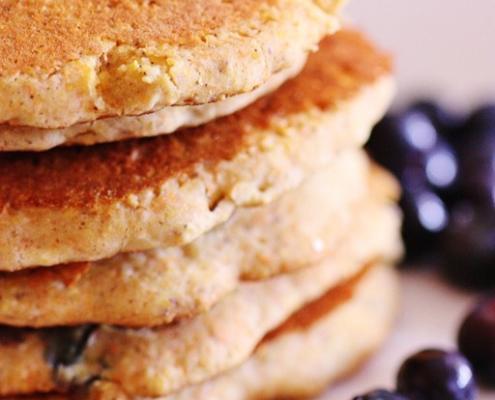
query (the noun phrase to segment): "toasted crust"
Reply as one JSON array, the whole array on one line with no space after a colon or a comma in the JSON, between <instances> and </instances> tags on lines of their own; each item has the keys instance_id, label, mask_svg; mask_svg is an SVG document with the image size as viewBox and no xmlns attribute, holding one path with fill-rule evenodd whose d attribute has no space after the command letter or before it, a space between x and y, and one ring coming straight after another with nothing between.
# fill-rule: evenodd
<instances>
[{"instance_id":1,"label":"toasted crust","mask_svg":"<svg viewBox=\"0 0 495 400\"><path fill-rule=\"evenodd\" d=\"M188 386L168 396L157 398L161 400L255 400L279 398L305 398L317 394L330 383L352 371L381 344L389 332L397 311L398 289L396 273L390 267L375 265L351 280L331 289L292 315L276 330L277 334L269 333L258 345L249 358L237 366L200 384ZM75 397L96 400L125 400L133 398L127 394L117 385L108 381L97 381L90 387L89 391ZM28 396L23 400L63 400L73 396L51 394Z\"/></svg>"},{"instance_id":2,"label":"toasted crust","mask_svg":"<svg viewBox=\"0 0 495 400\"><path fill-rule=\"evenodd\" d=\"M110 0L30 1L5 0L0 7L0 115L0 123L50 128L64 127L106 116L144 113L169 105L202 104L252 90L262 84L273 74L285 68L314 48L322 37L338 28L337 12L343 0L234 0L230 1L210 0L134 0L116 1Z\"/></svg>"},{"instance_id":3,"label":"toasted crust","mask_svg":"<svg viewBox=\"0 0 495 400\"><path fill-rule=\"evenodd\" d=\"M264 335L279 325L291 314L303 305L319 297L330 288L359 272L367 264L383 259L392 260L398 256L399 236L397 224L388 226L382 224L364 225L355 230L350 231L333 252L316 265L259 282L244 282L234 291L208 311L193 318L171 325L150 329L131 329L113 328L103 325L96 328L82 341L68 338L81 338L70 328L59 330L26 330L10 328L8 337L16 337L17 341L0 340L0 362L5 367L0 370L0 396L41 391L65 390L99 380L104 381L132 396L146 396L153 397L169 394L188 385L199 383L242 362L250 355ZM23 370L26 363L31 374L29 380L14 376L12 370ZM76 349L81 356L72 355Z\"/></svg>"},{"instance_id":4,"label":"toasted crust","mask_svg":"<svg viewBox=\"0 0 495 400\"><path fill-rule=\"evenodd\" d=\"M376 239L391 243L399 230L400 219L394 201L398 197L394 187L381 176L374 176L374 182L368 182L366 163L360 156L350 155L339 160L339 165L320 172L301 187L289 193L270 205L254 209L240 210L223 226L204 235L191 244L183 247L119 255L111 259L93 263L85 263L0 274L0 323L21 326L56 326L89 323L102 323L126 326L155 326L204 312L237 287L241 280L263 279L280 273L298 269L314 263L334 252L343 240L348 240L349 232L375 230ZM340 187L339 196L335 196L330 187ZM391 246L390 255L400 250Z\"/></svg>"},{"instance_id":5,"label":"toasted crust","mask_svg":"<svg viewBox=\"0 0 495 400\"><path fill-rule=\"evenodd\" d=\"M44 266L72 262L96 260L112 256L123 251L133 251L184 244L229 218L237 206L247 206L269 202L283 192L300 184L304 177L329 163L339 150L360 145L367 139L371 125L381 117L389 103L393 92L389 59L373 47L356 32L344 32L324 41L319 52L312 56L302 73L275 92L234 115L220 119L201 127L162 137L82 148L58 149L40 154L0 154L0 187L7 189L0 191L0 270L16 270L32 266Z\"/></svg>"}]
</instances>

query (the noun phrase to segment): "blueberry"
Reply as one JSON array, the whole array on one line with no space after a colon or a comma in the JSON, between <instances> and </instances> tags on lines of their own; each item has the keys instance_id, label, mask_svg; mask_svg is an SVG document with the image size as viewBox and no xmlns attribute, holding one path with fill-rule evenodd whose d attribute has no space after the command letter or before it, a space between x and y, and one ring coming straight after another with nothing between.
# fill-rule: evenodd
<instances>
[{"instance_id":1,"label":"blueberry","mask_svg":"<svg viewBox=\"0 0 495 400\"><path fill-rule=\"evenodd\" d=\"M468 127L474 130L474 131L486 128L495 126L495 104L485 104L473 111L465 123L465 127Z\"/></svg>"},{"instance_id":2,"label":"blueberry","mask_svg":"<svg viewBox=\"0 0 495 400\"><path fill-rule=\"evenodd\" d=\"M476 133L475 138L467 140L459 152L460 173L459 176L459 188L467 197L488 206L495 206L495 127L493 132L486 132L481 131Z\"/></svg>"},{"instance_id":3,"label":"blueberry","mask_svg":"<svg viewBox=\"0 0 495 400\"><path fill-rule=\"evenodd\" d=\"M445 109L438 103L429 99L423 99L415 102L409 107L409 111L421 112L429 117L439 132L445 137L449 137L455 134L457 130L464 120L463 116Z\"/></svg>"},{"instance_id":4,"label":"blueberry","mask_svg":"<svg viewBox=\"0 0 495 400\"><path fill-rule=\"evenodd\" d=\"M454 150L439 134L433 123L426 114L415 111L409 111L401 115L390 115L380 122L375 128L368 144L368 150L373 158L391 171L408 189L415 190L416 185L429 185L431 189L441 191L450 190L456 180L458 169L457 157Z\"/></svg>"},{"instance_id":5,"label":"blueberry","mask_svg":"<svg viewBox=\"0 0 495 400\"><path fill-rule=\"evenodd\" d=\"M459 182L460 190L468 197L487 205L494 206L495 180L495 105L490 105L480 109L472 114L462 129L462 134L456 144L458 151L460 169Z\"/></svg>"},{"instance_id":6,"label":"blueberry","mask_svg":"<svg viewBox=\"0 0 495 400\"><path fill-rule=\"evenodd\" d=\"M382 389L377 389L362 395L354 397L353 400L409 400L405 397L397 393Z\"/></svg>"},{"instance_id":7,"label":"blueberry","mask_svg":"<svg viewBox=\"0 0 495 400\"><path fill-rule=\"evenodd\" d=\"M406 167L420 166L423 165L424 155L434 148L438 142L438 133L428 118L423 113L410 113L402 115L387 115L374 129L367 147L372 157L381 164L393 172L400 179Z\"/></svg>"},{"instance_id":8,"label":"blueberry","mask_svg":"<svg viewBox=\"0 0 495 400\"><path fill-rule=\"evenodd\" d=\"M397 379L397 388L399 392L409 397L413 400L474 400L476 393L476 387L471 366L468 360L458 352L454 351L446 351L435 349L429 349L418 352L407 359L400 368Z\"/></svg>"},{"instance_id":9,"label":"blueberry","mask_svg":"<svg viewBox=\"0 0 495 400\"><path fill-rule=\"evenodd\" d=\"M495 387L495 295L484 300L472 310L463 322L459 331L458 340L459 349L465 354L472 364L478 377L486 384Z\"/></svg>"},{"instance_id":10,"label":"blueberry","mask_svg":"<svg viewBox=\"0 0 495 400\"><path fill-rule=\"evenodd\" d=\"M67 327L51 328L43 331L46 337L46 345L45 359L56 368L60 366L69 366L77 362L84 351L88 341L97 328L93 325L84 325L76 327Z\"/></svg>"},{"instance_id":11,"label":"blueberry","mask_svg":"<svg viewBox=\"0 0 495 400\"><path fill-rule=\"evenodd\" d=\"M441 198L427 188L418 186L415 191L404 187L400 202L403 212L404 218L402 232L406 248L407 255L409 259L414 258L433 251L443 231L448 224L449 215L446 206Z\"/></svg>"},{"instance_id":12,"label":"blueberry","mask_svg":"<svg viewBox=\"0 0 495 400\"><path fill-rule=\"evenodd\" d=\"M451 191L455 185L458 174L458 163L457 156L452 147L448 144L440 140L439 143L429 152L425 155L424 168L425 179L432 188L440 193Z\"/></svg>"},{"instance_id":13,"label":"blueberry","mask_svg":"<svg viewBox=\"0 0 495 400\"><path fill-rule=\"evenodd\" d=\"M477 133L481 131L487 131L492 130L495 125L495 104L487 104L473 111L457 129L455 135L449 139L454 145L460 149L464 146L466 140L470 140L476 137Z\"/></svg>"},{"instance_id":14,"label":"blueberry","mask_svg":"<svg viewBox=\"0 0 495 400\"><path fill-rule=\"evenodd\" d=\"M486 288L495 287L495 210L481 208L471 203L464 203L454 206L451 212L449 225L443 233L440 241L441 247L441 270L450 281L467 288Z\"/></svg>"}]
</instances>

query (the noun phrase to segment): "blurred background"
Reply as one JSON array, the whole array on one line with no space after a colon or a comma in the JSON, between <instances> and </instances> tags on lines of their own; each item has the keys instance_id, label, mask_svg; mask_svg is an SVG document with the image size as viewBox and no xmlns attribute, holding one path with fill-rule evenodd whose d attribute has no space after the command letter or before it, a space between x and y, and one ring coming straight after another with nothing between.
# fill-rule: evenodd
<instances>
[{"instance_id":1,"label":"blurred background","mask_svg":"<svg viewBox=\"0 0 495 400\"><path fill-rule=\"evenodd\" d=\"M370 35L380 47L389 50L395 58L398 91L392 113L375 128L368 150L377 160L391 169L403 186L401 204L405 218L403 233L406 239L408 267L402 270L403 289L402 312L393 335L384 348L368 365L349 380L343 382L320 399L325 400L348 400L354 395L378 387L393 387L397 370L406 357L424 348L453 349L457 347L457 335L460 325L485 290L495 290L495 0L353 0L348 8L347 19ZM491 318L491 338L484 348L495 348L495 319ZM495 391L483 389L477 400L495 400ZM491 298L484 309L495 308L495 297ZM417 260L417 256L426 256L426 260ZM426 98L433 102L416 102Z\"/></svg>"},{"instance_id":2,"label":"blurred background","mask_svg":"<svg viewBox=\"0 0 495 400\"><path fill-rule=\"evenodd\" d=\"M400 89L398 98L398 102L406 101L417 95L433 94L448 104L458 107L471 106L490 98L495 100L495 2L491 0L359 0L353 0L349 5L347 14L353 23L363 28L383 47L392 51L395 56Z\"/></svg>"}]
</instances>

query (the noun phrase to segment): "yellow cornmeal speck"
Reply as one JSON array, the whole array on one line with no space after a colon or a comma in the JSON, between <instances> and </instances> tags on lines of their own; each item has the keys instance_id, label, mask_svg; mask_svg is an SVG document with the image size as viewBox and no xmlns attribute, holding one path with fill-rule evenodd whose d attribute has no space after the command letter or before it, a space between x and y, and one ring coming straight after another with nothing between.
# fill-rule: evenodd
<instances>
[{"instance_id":1,"label":"yellow cornmeal speck","mask_svg":"<svg viewBox=\"0 0 495 400\"><path fill-rule=\"evenodd\" d=\"M137 195L136 194L132 194L128 196L126 200L127 205L132 206L130 207L135 207L139 206L139 199Z\"/></svg>"},{"instance_id":2,"label":"yellow cornmeal speck","mask_svg":"<svg viewBox=\"0 0 495 400\"><path fill-rule=\"evenodd\" d=\"M277 17L274 9L272 8L265 8L260 11L260 13L261 19L265 22L272 22L277 20Z\"/></svg>"},{"instance_id":3,"label":"yellow cornmeal speck","mask_svg":"<svg viewBox=\"0 0 495 400\"><path fill-rule=\"evenodd\" d=\"M126 72L128 70L128 66L124 64L120 65L117 69L117 72L122 74Z\"/></svg>"},{"instance_id":4,"label":"yellow cornmeal speck","mask_svg":"<svg viewBox=\"0 0 495 400\"><path fill-rule=\"evenodd\" d=\"M142 68L142 61L144 60L133 60L127 67L125 71L136 71ZM119 69L120 71L120 66Z\"/></svg>"},{"instance_id":5,"label":"yellow cornmeal speck","mask_svg":"<svg viewBox=\"0 0 495 400\"><path fill-rule=\"evenodd\" d=\"M262 150L267 151L272 149L276 146L276 142L273 136L266 136L262 141L260 146Z\"/></svg>"},{"instance_id":6,"label":"yellow cornmeal speck","mask_svg":"<svg viewBox=\"0 0 495 400\"><path fill-rule=\"evenodd\" d=\"M252 58L255 59L259 59L260 57L260 53L261 55L260 51L256 50L252 52Z\"/></svg>"}]
</instances>

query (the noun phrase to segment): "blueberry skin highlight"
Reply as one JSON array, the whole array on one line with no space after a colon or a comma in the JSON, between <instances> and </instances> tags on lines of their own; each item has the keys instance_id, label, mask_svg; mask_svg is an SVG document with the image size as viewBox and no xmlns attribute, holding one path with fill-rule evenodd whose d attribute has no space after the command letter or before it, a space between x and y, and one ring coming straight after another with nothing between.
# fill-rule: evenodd
<instances>
[{"instance_id":1,"label":"blueberry skin highlight","mask_svg":"<svg viewBox=\"0 0 495 400\"><path fill-rule=\"evenodd\" d=\"M449 219L449 215L447 207L443 200L434 192L423 186L413 190L403 188L402 196L400 202L403 213L402 235L406 246L406 255L408 260L413 261L417 258L421 258L424 254L431 254L436 252L438 248L438 242L442 233L448 225Z\"/></svg>"},{"instance_id":2,"label":"blueberry skin highlight","mask_svg":"<svg viewBox=\"0 0 495 400\"><path fill-rule=\"evenodd\" d=\"M464 115L445 108L433 99L424 98L426 99L420 99L411 104L408 109L422 113L428 116L435 126L442 134L444 136L450 139L454 137L457 133L458 128L464 123L465 117Z\"/></svg>"}]
</instances>

